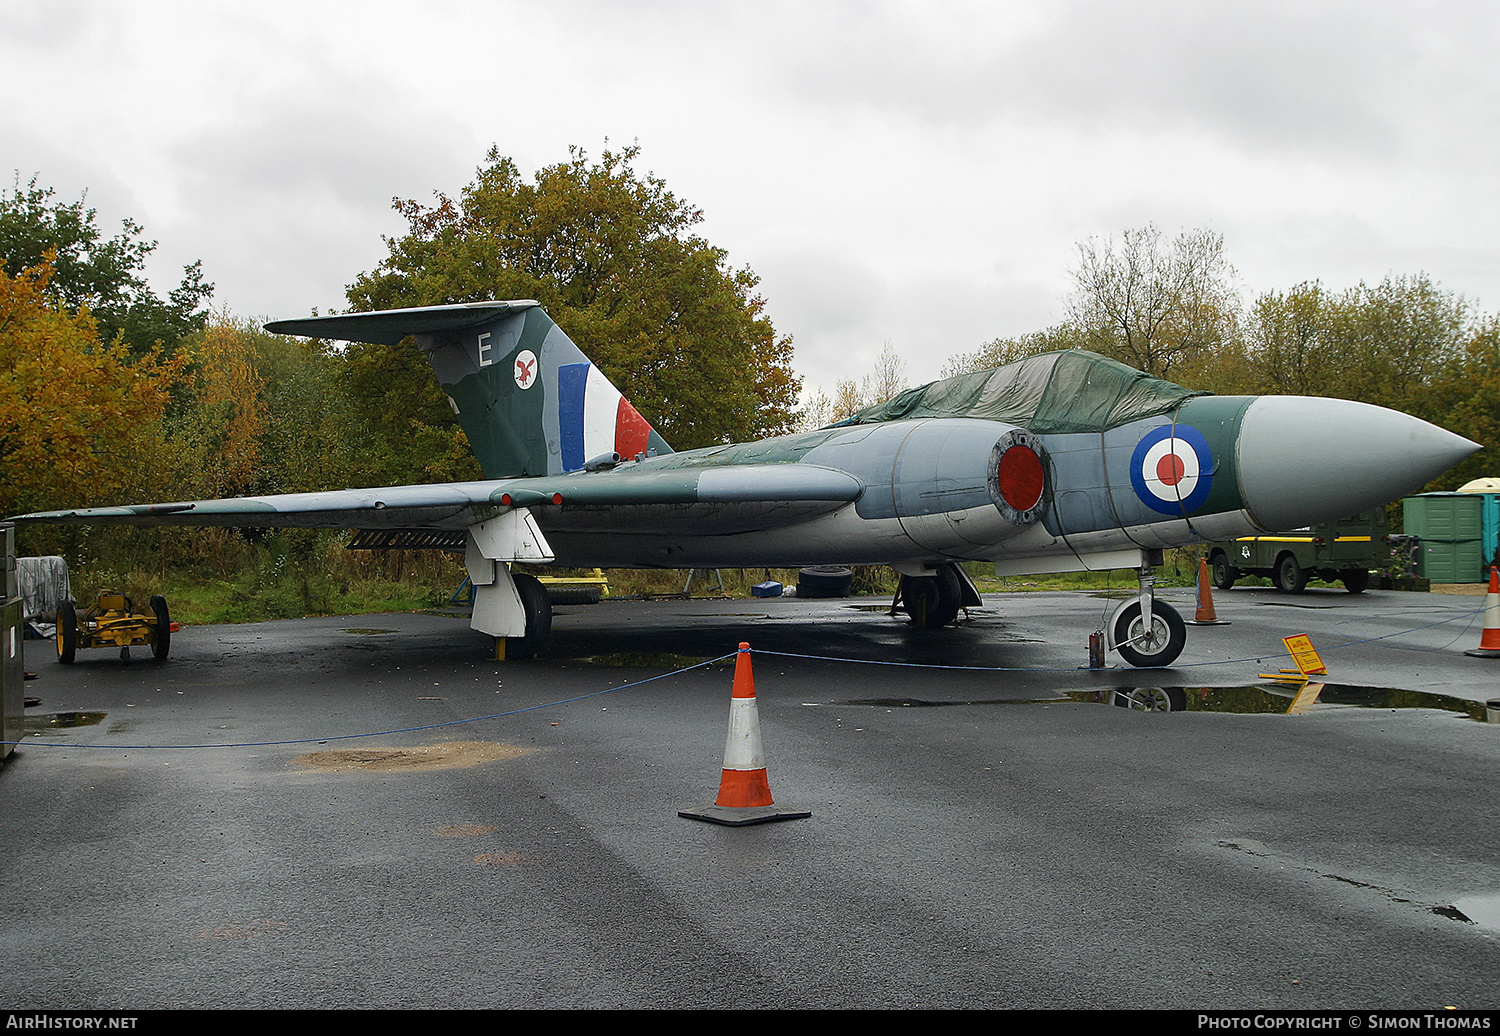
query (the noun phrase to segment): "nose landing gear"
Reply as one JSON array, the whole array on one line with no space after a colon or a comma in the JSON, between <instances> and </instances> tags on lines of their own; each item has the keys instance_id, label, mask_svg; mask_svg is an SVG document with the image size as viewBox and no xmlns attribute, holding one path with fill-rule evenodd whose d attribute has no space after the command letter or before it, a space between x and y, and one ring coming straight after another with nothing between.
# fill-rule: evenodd
<instances>
[{"instance_id":1,"label":"nose landing gear","mask_svg":"<svg viewBox=\"0 0 1500 1036\"><path fill-rule=\"evenodd\" d=\"M1140 590L1136 598L1122 603L1114 612L1109 623L1110 645L1127 663L1140 668L1167 667L1179 656L1185 645L1186 631L1181 615L1167 603L1154 600L1154 580L1150 566L1142 566L1138 571Z\"/></svg>"}]
</instances>

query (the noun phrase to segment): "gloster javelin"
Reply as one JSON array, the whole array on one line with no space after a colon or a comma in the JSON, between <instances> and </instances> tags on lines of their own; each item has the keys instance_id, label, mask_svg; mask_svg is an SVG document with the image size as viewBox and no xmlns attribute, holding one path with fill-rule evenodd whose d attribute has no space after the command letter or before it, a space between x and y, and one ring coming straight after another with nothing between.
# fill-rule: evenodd
<instances>
[{"instance_id":1,"label":"gloster javelin","mask_svg":"<svg viewBox=\"0 0 1500 1036\"><path fill-rule=\"evenodd\" d=\"M919 626L944 627L981 599L958 562L991 561L999 574L1132 568L1139 574L1140 593L1119 605L1107 626L1109 646L1134 666L1166 666L1181 652L1186 634L1179 614L1152 594L1151 569L1162 548L1296 527L1370 509L1413 491L1479 448L1478 444L1405 414L1357 402L1311 397L1220 397L1197 393L1085 351L1060 351L922 386L819 431L676 453L535 302L523 299L280 321L265 326L274 333L392 344L411 334L429 359L487 476L481 481L44 512L18 517L28 521L358 529L372 542L441 544L463 549L476 595L472 626L499 639L510 657L533 654L552 626L550 604L537 579L509 570L512 562L608 567L749 567L830 564L889 565L901 574L906 611Z\"/></svg>"}]
</instances>

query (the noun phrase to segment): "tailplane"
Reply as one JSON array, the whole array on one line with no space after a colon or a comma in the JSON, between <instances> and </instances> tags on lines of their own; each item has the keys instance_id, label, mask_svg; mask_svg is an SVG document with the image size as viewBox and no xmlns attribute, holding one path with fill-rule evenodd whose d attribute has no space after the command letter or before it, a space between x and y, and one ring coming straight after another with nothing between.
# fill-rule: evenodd
<instances>
[{"instance_id":1,"label":"tailplane","mask_svg":"<svg viewBox=\"0 0 1500 1036\"><path fill-rule=\"evenodd\" d=\"M272 332L390 345L411 334L431 363L487 477L494 478L552 475L582 469L593 464L673 452L660 436L534 300L459 304L280 321L264 325Z\"/></svg>"}]
</instances>

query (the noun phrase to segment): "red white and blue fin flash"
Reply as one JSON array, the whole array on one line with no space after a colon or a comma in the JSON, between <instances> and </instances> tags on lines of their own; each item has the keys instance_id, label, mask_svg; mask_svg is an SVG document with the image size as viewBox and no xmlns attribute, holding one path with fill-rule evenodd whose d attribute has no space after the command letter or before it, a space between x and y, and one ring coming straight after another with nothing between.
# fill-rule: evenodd
<instances>
[{"instance_id":1,"label":"red white and blue fin flash","mask_svg":"<svg viewBox=\"0 0 1500 1036\"><path fill-rule=\"evenodd\" d=\"M590 363L564 364L558 368L559 428L562 465L565 471L579 471L590 459L612 451L627 460L648 449L650 426L604 375Z\"/></svg>"},{"instance_id":2,"label":"red white and blue fin flash","mask_svg":"<svg viewBox=\"0 0 1500 1036\"><path fill-rule=\"evenodd\" d=\"M1204 503L1210 490L1214 465L1210 448L1204 436L1188 425L1166 425L1152 431L1141 439L1133 452L1130 471L1132 485L1139 499L1154 511L1173 516L1191 513Z\"/></svg>"}]
</instances>

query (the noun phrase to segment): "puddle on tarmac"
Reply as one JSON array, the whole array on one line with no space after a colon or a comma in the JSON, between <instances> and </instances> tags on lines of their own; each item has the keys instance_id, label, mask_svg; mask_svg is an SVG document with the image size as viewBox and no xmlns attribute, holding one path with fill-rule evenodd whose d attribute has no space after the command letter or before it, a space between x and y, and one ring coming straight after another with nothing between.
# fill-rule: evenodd
<instances>
[{"instance_id":1,"label":"puddle on tarmac","mask_svg":"<svg viewBox=\"0 0 1500 1036\"><path fill-rule=\"evenodd\" d=\"M1452 906L1447 908L1437 908L1435 912L1494 931L1500 931L1500 895L1468 897L1455 900Z\"/></svg>"},{"instance_id":2,"label":"puddle on tarmac","mask_svg":"<svg viewBox=\"0 0 1500 1036\"><path fill-rule=\"evenodd\" d=\"M1432 915L1494 931L1500 931L1500 895L1491 894L1466 897L1454 900L1451 904L1430 905L1425 907ZM1406 892L1328 872L1294 861L1282 859L1279 866L1301 871L1357 888L1382 895L1393 903L1401 905L1419 905L1419 901ZM1275 859L1274 854L1263 844L1249 839L1219 840L1219 847L1263 859Z\"/></svg>"},{"instance_id":3,"label":"puddle on tarmac","mask_svg":"<svg viewBox=\"0 0 1500 1036\"><path fill-rule=\"evenodd\" d=\"M1080 701L1093 701L1145 711L1192 711L1249 714L1287 714L1293 711L1332 707L1396 710L1401 709L1430 709L1458 714L1479 722L1487 720L1485 703L1435 693L1328 683L1320 685L1309 684L1305 696L1299 688L1266 684L1231 687L1115 687L1093 692L1073 692L1068 696Z\"/></svg>"},{"instance_id":4,"label":"puddle on tarmac","mask_svg":"<svg viewBox=\"0 0 1500 1036\"><path fill-rule=\"evenodd\" d=\"M399 631L392 629L370 628L343 628L341 632L358 635L379 635L396 633Z\"/></svg>"},{"instance_id":5,"label":"puddle on tarmac","mask_svg":"<svg viewBox=\"0 0 1500 1036\"><path fill-rule=\"evenodd\" d=\"M24 723L25 730L40 734L48 731L94 725L101 723L108 713L100 712L75 711L44 714L26 715Z\"/></svg>"},{"instance_id":6,"label":"puddle on tarmac","mask_svg":"<svg viewBox=\"0 0 1500 1036\"><path fill-rule=\"evenodd\" d=\"M450 742L426 746L406 747L372 747L314 752L294 758L293 764L305 771L328 773L358 770L385 772L410 772L466 768L489 762L507 760L531 753L533 749L492 742Z\"/></svg>"},{"instance_id":7,"label":"puddle on tarmac","mask_svg":"<svg viewBox=\"0 0 1500 1036\"><path fill-rule=\"evenodd\" d=\"M852 699L829 704L867 705L887 707L930 707L968 705L1010 705L1075 703L1098 703L1142 711L1190 711L1243 714L1287 714L1296 706L1298 710L1333 707L1379 709L1431 709L1453 713L1484 723L1487 712L1485 703L1427 692L1326 683L1314 697L1310 686L1307 700L1299 700L1299 689L1269 684L1232 687L1185 687L1181 686L1113 687L1090 691L1073 691L1051 698L934 700L909 698Z\"/></svg>"}]
</instances>

